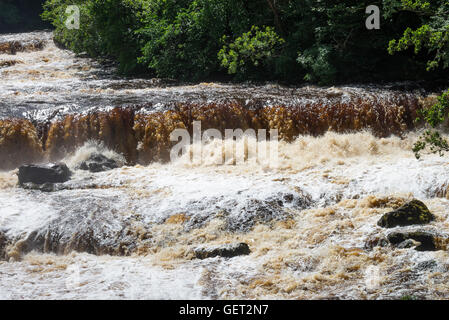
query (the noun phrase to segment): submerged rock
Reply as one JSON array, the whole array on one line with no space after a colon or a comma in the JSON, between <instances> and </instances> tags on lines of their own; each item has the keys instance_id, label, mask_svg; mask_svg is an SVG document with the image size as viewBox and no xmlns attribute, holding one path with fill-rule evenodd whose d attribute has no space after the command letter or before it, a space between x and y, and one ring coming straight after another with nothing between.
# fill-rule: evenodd
<instances>
[{"instance_id":1,"label":"submerged rock","mask_svg":"<svg viewBox=\"0 0 449 320\"><path fill-rule=\"evenodd\" d=\"M8 41L0 43L0 54L7 54L14 55L18 52L33 51L38 51L43 49L46 43L46 41L45 40L37 39L31 39L33 40L23 41Z\"/></svg>"},{"instance_id":2,"label":"submerged rock","mask_svg":"<svg viewBox=\"0 0 449 320\"><path fill-rule=\"evenodd\" d=\"M209 258L220 256L221 257L225 257L229 258L241 255L247 255L251 253L249 246L245 243L236 243L232 244L227 244L218 246L210 247L206 247L196 248L194 251L196 258L200 259L204 259Z\"/></svg>"},{"instance_id":3,"label":"submerged rock","mask_svg":"<svg viewBox=\"0 0 449 320\"><path fill-rule=\"evenodd\" d=\"M373 236L366 240L366 241L364 245L364 248L368 250L372 250L375 247L387 247L389 244L388 240L385 237L381 236Z\"/></svg>"},{"instance_id":4,"label":"submerged rock","mask_svg":"<svg viewBox=\"0 0 449 320\"><path fill-rule=\"evenodd\" d=\"M243 208L240 209L240 213L228 216L226 220L226 229L234 232L236 231L245 232L249 231L252 227L258 223L264 224L276 220L280 220L288 216L288 212L284 210L282 202L275 200L269 200L249 199Z\"/></svg>"},{"instance_id":5,"label":"submerged rock","mask_svg":"<svg viewBox=\"0 0 449 320\"><path fill-rule=\"evenodd\" d=\"M79 167L82 170L87 170L91 172L100 172L118 168L119 166L115 160L108 158L101 154L99 154L95 153L97 154L92 154L87 160L83 161Z\"/></svg>"},{"instance_id":6,"label":"submerged rock","mask_svg":"<svg viewBox=\"0 0 449 320\"><path fill-rule=\"evenodd\" d=\"M424 203L418 200L414 199L395 210L388 213L384 214L377 224L382 227L388 228L392 228L398 226L402 226L427 224L435 219L435 217L428 209Z\"/></svg>"},{"instance_id":7,"label":"submerged rock","mask_svg":"<svg viewBox=\"0 0 449 320\"><path fill-rule=\"evenodd\" d=\"M226 224L225 228L230 231L247 232L258 223L265 224L275 221L282 221L291 217L291 209L298 210L306 209L313 205L312 196L306 192L298 188L295 194L280 194L263 200L259 199L248 199L245 204L240 210L239 214L232 214L226 217ZM232 207L230 203L228 207Z\"/></svg>"},{"instance_id":8,"label":"submerged rock","mask_svg":"<svg viewBox=\"0 0 449 320\"><path fill-rule=\"evenodd\" d=\"M4 61L0 61L0 68L5 67L10 67L20 63L24 63L23 62L16 60L2 60Z\"/></svg>"},{"instance_id":9,"label":"submerged rock","mask_svg":"<svg viewBox=\"0 0 449 320\"><path fill-rule=\"evenodd\" d=\"M6 256L6 247L8 243L8 241L6 237L3 232L0 231L0 261L3 260L5 260Z\"/></svg>"},{"instance_id":10,"label":"submerged rock","mask_svg":"<svg viewBox=\"0 0 449 320\"><path fill-rule=\"evenodd\" d=\"M416 270L419 271L425 271L434 270L438 268L438 263L434 260L428 260L421 262L416 265Z\"/></svg>"},{"instance_id":11,"label":"submerged rock","mask_svg":"<svg viewBox=\"0 0 449 320\"><path fill-rule=\"evenodd\" d=\"M413 231L409 232L396 232L392 233L387 236L388 240L391 244L400 248L409 248L415 246L415 249L419 251L434 251L438 250L436 235L435 234L423 231Z\"/></svg>"},{"instance_id":12,"label":"submerged rock","mask_svg":"<svg viewBox=\"0 0 449 320\"><path fill-rule=\"evenodd\" d=\"M62 183L67 181L70 179L71 173L68 167L65 164L61 163L59 164L35 165L34 164L28 165L24 165L20 167L18 175L19 183L22 186L27 183L31 183L40 185L48 183Z\"/></svg>"},{"instance_id":13,"label":"submerged rock","mask_svg":"<svg viewBox=\"0 0 449 320\"><path fill-rule=\"evenodd\" d=\"M16 256L24 255L32 251L59 254L68 254L73 251L99 255L106 255L125 256L134 253L139 248L153 247L150 231L147 224L143 222L141 217L121 215L110 205L116 197L112 196L99 200L94 197L81 198L74 198L70 195L61 194L53 196L58 203L64 203L64 209L60 213L57 218L52 220L47 224L27 234L25 238L15 240L13 244L14 250Z\"/></svg>"},{"instance_id":14,"label":"submerged rock","mask_svg":"<svg viewBox=\"0 0 449 320\"><path fill-rule=\"evenodd\" d=\"M54 183L50 183L38 184L29 182L27 183L23 183L21 186L22 188L30 190L38 190L44 192L51 192L56 191L55 185Z\"/></svg>"},{"instance_id":15,"label":"submerged rock","mask_svg":"<svg viewBox=\"0 0 449 320\"><path fill-rule=\"evenodd\" d=\"M411 248L418 247L421 243L412 239L408 239L400 243L397 247L399 249L406 249Z\"/></svg>"}]
</instances>

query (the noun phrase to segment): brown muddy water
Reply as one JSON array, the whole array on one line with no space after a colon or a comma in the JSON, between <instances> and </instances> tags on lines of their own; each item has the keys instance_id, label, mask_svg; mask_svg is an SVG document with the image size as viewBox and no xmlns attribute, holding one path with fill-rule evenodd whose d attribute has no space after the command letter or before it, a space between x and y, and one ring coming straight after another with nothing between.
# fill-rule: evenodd
<instances>
[{"instance_id":1,"label":"brown muddy water","mask_svg":"<svg viewBox=\"0 0 449 320\"><path fill-rule=\"evenodd\" d=\"M448 157L427 156L417 161L410 149L420 132L413 121L418 110L432 101L432 95L422 90L403 90L408 85L372 86L351 86L324 88L307 86L294 88L271 84L263 86L208 83L180 86L158 79L126 79L115 76L114 69L58 48L52 43L51 32L0 35L0 287L0 299L300 299L397 299L408 296L424 299L448 299L449 257L447 250L421 252L416 250L366 246L367 240L398 231L377 226L378 218L413 198L421 199L436 216L436 220L425 226L406 228L435 232L445 237L449 230ZM202 164L192 164L186 157L169 163L170 132L177 127L191 130L192 122L201 120L203 129L278 129L281 140L278 145L279 163L276 169L257 162L216 164L222 145L211 143L203 147ZM51 192L21 189L17 184L17 168L25 162L64 161L73 171L72 179ZM245 241L252 252L246 256L197 260L194 254L194 248ZM116 160L123 167L98 173L77 170L78 165L94 153L101 153Z\"/></svg>"}]
</instances>

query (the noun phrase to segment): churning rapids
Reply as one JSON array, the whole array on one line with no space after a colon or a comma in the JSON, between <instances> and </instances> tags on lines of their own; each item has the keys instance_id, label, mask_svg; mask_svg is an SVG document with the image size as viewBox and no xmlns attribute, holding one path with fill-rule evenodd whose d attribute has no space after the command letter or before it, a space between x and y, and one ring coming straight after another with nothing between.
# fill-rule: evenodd
<instances>
[{"instance_id":1,"label":"churning rapids","mask_svg":"<svg viewBox=\"0 0 449 320\"><path fill-rule=\"evenodd\" d=\"M379 227L376 223L382 215L414 198L422 200L437 218L428 225L411 228L447 235L449 228L449 163L447 158L428 155L417 161L411 150L419 131L414 122L417 110L433 99L423 90L405 90L398 85L380 87L292 88L278 86L230 85L210 83L179 86L160 80L120 78L114 75L114 69L56 47L49 32L0 35L0 295L0 299L97 299L121 298L128 299L328 299L395 299L408 296L426 299L449 299L449 255L447 250L421 251L383 246L369 247L369 238L386 236L393 231ZM168 136L174 128L191 128L193 120L201 120L203 128L255 128L279 128L279 168L270 168L256 162L216 165L214 160L221 146L211 143L204 147L204 160L200 166L187 161L167 162L171 145ZM17 169L22 163L62 161L73 171L73 177L51 193L18 187ZM217 257L196 260L195 247L237 243L247 243L252 253L231 258ZM123 166L106 172L92 173L77 169L80 163L94 153L102 153Z\"/></svg>"}]
</instances>

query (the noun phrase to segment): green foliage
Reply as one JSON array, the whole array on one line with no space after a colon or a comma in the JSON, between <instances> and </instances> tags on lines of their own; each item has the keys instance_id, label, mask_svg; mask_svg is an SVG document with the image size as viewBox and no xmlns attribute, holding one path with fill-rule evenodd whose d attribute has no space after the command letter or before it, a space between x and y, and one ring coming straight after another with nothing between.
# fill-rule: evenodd
<instances>
[{"instance_id":1,"label":"green foliage","mask_svg":"<svg viewBox=\"0 0 449 320\"><path fill-rule=\"evenodd\" d=\"M447 151L449 151L449 143L438 131L434 129L444 123L447 118L449 111L449 90L448 90L438 97L438 102L429 108L421 110L419 120L423 119L431 128L426 130L420 137L413 148L416 158L420 159L422 151L428 149L432 153L437 153L441 156Z\"/></svg>"},{"instance_id":2,"label":"green foliage","mask_svg":"<svg viewBox=\"0 0 449 320\"><path fill-rule=\"evenodd\" d=\"M435 0L431 1L421 0L389 0L395 2L395 4L389 13L403 11L411 12L419 18L419 26L414 28L410 27L405 28L401 38L389 42L388 50L390 54L408 51L412 48L415 55L423 55L426 57L427 71L436 71L438 68L445 69L449 67L449 0ZM438 102L429 108L419 111L419 117L415 120L418 122L424 120L428 127L415 143L413 148L416 158L420 158L423 151L427 151L434 154L438 153L441 156L449 150L449 143L441 134L438 129L446 120L449 112L449 90L438 97Z\"/></svg>"},{"instance_id":3,"label":"green foliage","mask_svg":"<svg viewBox=\"0 0 449 320\"><path fill-rule=\"evenodd\" d=\"M242 33L251 27L250 20L259 18L262 22L264 12L260 13L260 9L254 6L257 1L232 0L228 1L220 0L197 0L195 1L147 1L148 5L145 14L145 26L137 32L145 38L145 44L142 49L142 54L139 61L154 71L158 76L176 78L186 80L196 80L203 79L220 72L220 64L217 55L223 45L222 40L224 35L231 37Z\"/></svg>"},{"instance_id":4,"label":"green foliage","mask_svg":"<svg viewBox=\"0 0 449 320\"><path fill-rule=\"evenodd\" d=\"M412 30L421 27L422 12L427 12L435 25L444 25L445 12L433 11L436 7L424 1L374 0L365 3L359 0L348 0L344 2L328 0L157 0L46 0L44 17L56 27L55 37L58 42L76 52L86 52L93 56L108 56L118 60L123 72L144 71L155 76L195 81L217 77L231 77L236 80L255 79L293 82L306 81L322 84L332 84L338 82L366 82L382 80L410 80L422 78L424 74L418 71L422 63L421 58L407 53L391 56L386 50L391 39L399 38L408 27ZM418 48L436 49L436 59L444 63L447 51L442 44L445 40L445 34L442 29L428 37L428 29L420 29L419 34L408 31L406 40L391 45L391 51L400 50L416 44ZM383 8L384 15L380 30L367 30L365 26L367 5L377 5ZM81 30L69 30L64 26L66 5L78 4L81 9Z\"/></svg>"},{"instance_id":5,"label":"green foliage","mask_svg":"<svg viewBox=\"0 0 449 320\"><path fill-rule=\"evenodd\" d=\"M88 1L78 0L48 0L44 6L45 11L42 16L45 20L51 21L56 28L54 36L55 40L65 47L77 53L85 52L92 56L107 56L116 59L119 63L121 71L127 73L136 70L137 66L137 57L140 50L139 37L135 35L134 28L139 27L139 13L142 9L143 1L127 0L92 0ZM80 29L68 29L65 25L69 15L66 11L68 5L77 5L80 9Z\"/></svg>"},{"instance_id":6,"label":"green foliage","mask_svg":"<svg viewBox=\"0 0 449 320\"><path fill-rule=\"evenodd\" d=\"M449 91L445 92L437 98L438 102L430 108L426 109L420 111L420 114L423 118L432 128L436 128L439 125L443 123L447 114L449 110Z\"/></svg>"},{"instance_id":7,"label":"green foliage","mask_svg":"<svg viewBox=\"0 0 449 320\"><path fill-rule=\"evenodd\" d=\"M297 60L305 69L309 71L304 77L305 80L321 84L325 84L330 83L335 80L335 78L337 71L335 67L332 62L332 48L328 46L323 46L319 47L313 47L306 50L303 54L299 53Z\"/></svg>"},{"instance_id":8,"label":"green foliage","mask_svg":"<svg viewBox=\"0 0 449 320\"><path fill-rule=\"evenodd\" d=\"M275 31L273 27L266 27L262 30L256 26L252 26L250 31L237 38L231 43L224 45L222 49L218 52L218 57L223 67L227 68L229 74L237 74L243 77L260 76L260 69L262 69L262 74L274 69L274 60L278 57L282 46L286 42ZM222 42L226 42L227 38L225 35Z\"/></svg>"},{"instance_id":9,"label":"green foliage","mask_svg":"<svg viewBox=\"0 0 449 320\"><path fill-rule=\"evenodd\" d=\"M414 53L418 54L426 49L429 56L427 63L427 71L438 69L438 67L449 68L449 0L432 1L416 0L402 0L402 10L408 10L416 13L419 15L422 25L414 30L410 27L406 28L401 38L397 40L391 40L389 44L388 50L390 54L414 48Z\"/></svg>"}]
</instances>

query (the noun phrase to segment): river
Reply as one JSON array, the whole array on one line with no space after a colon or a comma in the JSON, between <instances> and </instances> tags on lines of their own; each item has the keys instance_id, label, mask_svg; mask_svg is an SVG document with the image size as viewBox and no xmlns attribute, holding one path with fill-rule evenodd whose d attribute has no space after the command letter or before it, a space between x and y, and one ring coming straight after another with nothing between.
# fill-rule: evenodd
<instances>
[{"instance_id":1,"label":"river","mask_svg":"<svg viewBox=\"0 0 449 320\"><path fill-rule=\"evenodd\" d=\"M0 299L397 299L410 296L426 299L449 299L449 256L446 250L430 251L366 246L369 239L388 235L392 231L378 226L377 222L382 215L414 198L422 200L438 218L428 225L409 228L446 235L449 225L449 176L447 156L427 155L418 161L411 150L420 130L413 121L419 108L432 99L430 94L409 84L329 87L207 83L181 85L168 80L127 78L116 76L113 65L106 65L59 48L53 42L49 31L0 36L0 245L4 256L0 263ZM279 129L278 162L276 168L257 162L216 164L223 145L211 143L204 147L203 162L194 164L185 157L173 162L168 161L170 131L176 128L190 129L194 120L202 122L203 128ZM17 168L25 162L63 161L73 172L72 179L53 192L22 189L17 184ZM251 251L250 255L225 258L195 259L194 248L237 242L247 242ZM77 169L80 163L94 153L105 154L124 166L106 172L94 173Z\"/></svg>"}]
</instances>

